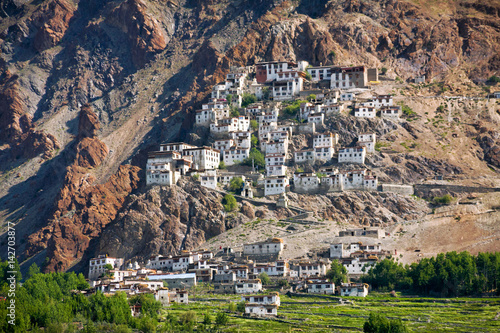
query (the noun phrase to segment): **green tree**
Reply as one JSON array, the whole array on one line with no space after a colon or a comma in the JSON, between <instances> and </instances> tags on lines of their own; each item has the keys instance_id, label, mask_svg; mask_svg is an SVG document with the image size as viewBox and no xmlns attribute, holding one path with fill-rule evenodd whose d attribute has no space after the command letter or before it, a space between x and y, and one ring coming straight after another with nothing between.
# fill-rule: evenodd
<instances>
[{"instance_id":1,"label":"green tree","mask_svg":"<svg viewBox=\"0 0 500 333\"><path fill-rule=\"evenodd\" d=\"M230 116L233 117L238 117L240 114L237 107L231 107L231 109Z\"/></svg>"},{"instance_id":2,"label":"green tree","mask_svg":"<svg viewBox=\"0 0 500 333\"><path fill-rule=\"evenodd\" d=\"M159 311L161 308L161 303L155 300L154 296L151 294L140 294L135 296L130 299L130 305L141 305L141 314L146 315L157 320Z\"/></svg>"},{"instance_id":3,"label":"green tree","mask_svg":"<svg viewBox=\"0 0 500 333\"><path fill-rule=\"evenodd\" d=\"M246 107L251 104L255 103L257 101L257 97L255 95L247 93L243 93L242 100L242 101L241 107Z\"/></svg>"},{"instance_id":4,"label":"green tree","mask_svg":"<svg viewBox=\"0 0 500 333\"><path fill-rule=\"evenodd\" d=\"M269 277L267 273L263 272L260 275L259 273L259 278L261 281L262 285L269 285L271 283L271 279Z\"/></svg>"},{"instance_id":5,"label":"green tree","mask_svg":"<svg viewBox=\"0 0 500 333\"><path fill-rule=\"evenodd\" d=\"M252 119L251 121L250 119L250 126L253 131L259 130L258 129L258 122L256 120Z\"/></svg>"},{"instance_id":6,"label":"green tree","mask_svg":"<svg viewBox=\"0 0 500 333\"><path fill-rule=\"evenodd\" d=\"M218 168L222 170L225 169L227 169L227 167L224 161L220 161Z\"/></svg>"},{"instance_id":7,"label":"green tree","mask_svg":"<svg viewBox=\"0 0 500 333\"><path fill-rule=\"evenodd\" d=\"M239 302L238 301L237 307L237 311L241 313L244 313L245 311L245 302L243 301Z\"/></svg>"},{"instance_id":8,"label":"green tree","mask_svg":"<svg viewBox=\"0 0 500 333\"><path fill-rule=\"evenodd\" d=\"M387 73L388 69L386 67L382 67L381 70L381 74L384 75Z\"/></svg>"},{"instance_id":9,"label":"green tree","mask_svg":"<svg viewBox=\"0 0 500 333\"><path fill-rule=\"evenodd\" d=\"M257 147L259 141L257 137L256 136L252 134L251 137L251 147Z\"/></svg>"},{"instance_id":10,"label":"green tree","mask_svg":"<svg viewBox=\"0 0 500 333\"><path fill-rule=\"evenodd\" d=\"M241 190L243 187L244 183L241 177L233 177L230 182L229 187L230 190L234 192L241 191Z\"/></svg>"},{"instance_id":11,"label":"green tree","mask_svg":"<svg viewBox=\"0 0 500 333\"><path fill-rule=\"evenodd\" d=\"M317 96L315 94L311 94L307 97L307 101L311 102L312 100L316 100Z\"/></svg>"},{"instance_id":12,"label":"green tree","mask_svg":"<svg viewBox=\"0 0 500 333\"><path fill-rule=\"evenodd\" d=\"M270 98L270 91L269 87L263 87L262 91L263 99L264 100L269 100Z\"/></svg>"},{"instance_id":13,"label":"green tree","mask_svg":"<svg viewBox=\"0 0 500 333\"><path fill-rule=\"evenodd\" d=\"M404 333L409 332L408 328L404 325L400 319L390 320L378 314L374 313L370 313L369 319L365 322L363 327L363 331L367 333Z\"/></svg>"},{"instance_id":14,"label":"green tree","mask_svg":"<svg viewBox=\"0 0 500 333\"><path fill-rule=\"evenodd\" d=\"M499 77L495 75L491 76L489 79L488 77L487 83L493 84L496 83L500 82L500 77Z\"/></svg>"},{"instance_id":15,"label":"green tree","mask_svg":"<svg viewBox=\"0 0 500 333\"><path fill-rule=\"evenodd\" d=\"M228 311L232 312L236 312L237 310L237 304L234 302L230 302L228 306Z\"/></svg>"},{"instance_id":16,"label":"green tree","mask_svg":"<svg viewBox=\"0 0 500 333\"><path fill-rule=\"evenodd\" d=\"M222 312L218 312L220 313L217 313L215 321L216 326L223 326L227 325L228 321L228 317L226 313Z\"/></svg>"},{"instance_id":17,"label":"green tree","mask_svg":"<svg viewBox=\"0 0 500 333\"><path fill-rule=\"evenodd\" d=\"M305 78L310 81L311 79L312 81L312 77L310 73L308 72L305 73Z\"/></svg>"},{"instance_id":18,"label":"green tree","mask_svg":"<svg viewBox=\"0 0 500 333\"><path fill-rule=\"evenodd\" d=\"M211 316L207 313L205 313L203 321L204 326L205 325L211 325L212 321L212 320Z\"/></svg>"},{"instance_id":19,"label":"green tree","mask_svg":"<svg viewBox=\"0 0 500 333\"><path fill-rule=\"evenodd\" d=\"M438 205L448 205L453 201L453 197L451 195L447 194L444 195L440 197L435 197L433 198L433 202Z\"/></svg>"},{"instance_id":20,"label":"green tree","mask_svg":"<svg viewBox=\"0 0 500 333\"><path fill-rule=\"evenodd\" d=\"M231 94L227 94L229 95L226 95L226 99L229 105L233 104L232 103L233 96Z\"/></svg>"},{"instance_id":21,"label":"green tree","mask_svg":"<svg viewBox=\"0 0 500 333\"><path fill-rule=\"evenodd\" d=\"M252 166L252 160L254 161L254 165L260 168L265 168L265 158L263 154L256 148L255 147L250 150L249 157L245 159L242 163L243 165Z\"/></svg>"},{"instance_id":22,"label":"green tree","mask_svg":"<svg viewBox=\"0 0 500 333\"><path fill-rule=\"evenodd\" d=\"M332 261L330 269L326 272L326 277L336 285L339 285L344 282L347 282L347 270L344 265L337 260L333 260L335 261Z\"/></svg>"},{"instance_id":23,"label":"green tree","mask_svg":"<svg viewBox=\"0 0 500 333\"><path fill-rule=\"evenodd\" d=\"M237 203L237 202L233 195L229 194L226 194L223 199L222 203L226 212L231 212L236 210L238 206Z\"/></svg>"}]
</instances>

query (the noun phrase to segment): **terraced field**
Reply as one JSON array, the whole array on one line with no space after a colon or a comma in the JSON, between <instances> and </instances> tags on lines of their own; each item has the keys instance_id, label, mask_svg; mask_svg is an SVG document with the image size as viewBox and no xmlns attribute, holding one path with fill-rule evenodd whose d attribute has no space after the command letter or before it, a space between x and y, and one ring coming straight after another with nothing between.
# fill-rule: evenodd
<instances>
[{"instance_id":1,"label":"terraced field","mask_svg":"<svg viewBox=\"0 0 500 333\"><path fill-rule=\"evenodd\" d=\"M349 332L362 331L362 327L371 312L379 313L391 319L400 318L414 332L500 332L500 298L457 298L449 299L435 298L391 297L387 294L374 294L364 299L355 297L343 298L344 304L340 303L338 297L331 296L311 297L295 297L281 296L281 305L278 311L279 317L270 319L259 319L243 317L235 312L228 312L229 302L239 302L239 298L235 295L227 296L213 296L199 300L188 305L174 305L164 310L164 316L168 313L181 317L184 312L191 310L197 312L197 321L200 326L205 313L211 314L213 320L218 312L227 312L229 319L228 325L220 328L222 332Z\"/></svg>"}]
</instances>

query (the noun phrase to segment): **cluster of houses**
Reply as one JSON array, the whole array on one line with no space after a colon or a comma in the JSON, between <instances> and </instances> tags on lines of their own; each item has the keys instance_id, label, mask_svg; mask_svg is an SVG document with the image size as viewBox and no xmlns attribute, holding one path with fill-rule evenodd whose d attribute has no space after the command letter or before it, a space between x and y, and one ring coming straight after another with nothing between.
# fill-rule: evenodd
<instances>
[{"instance_id":1,"label":"cluster of houses","mask_svg":"<svg viewBox=\"0 0 500 333\"><path fill-rule=\"evenodd\" d=\"M332 260L338 260L345 266L350 277L358 278L379 260L390 253L381 249L381 245L364 245L359 242L354 243L342 242L331 244L329 258L288 260L281 257L286 246L281 238L271 238L259 242L244 244L240 252L236 252L230 248L221 249L216 256L210 251L182 251L180 255L172 256L154 255L141 267L137 262L125 264L123 259L101 255L90 260L88 275L91 285L91 292L100 291L106 294L124 292L130 296L145 293L153 294L165 307L172 303L188 303L188 290L202 283L214 294L241 294L245 305L245 313L253 315L276 315L280 304L279 293L262 294L265 290L261 280L261 274L266 273L275 283L280 280L287 280L295 291L317 294L338 294L342 296L365 296L369 293L367 284L348 283L337 286L325 277ZM377 238L385 237L385 231L375 228L347 229L340 233L338 237L359 236Z\"/></svg>"}]
</instances>

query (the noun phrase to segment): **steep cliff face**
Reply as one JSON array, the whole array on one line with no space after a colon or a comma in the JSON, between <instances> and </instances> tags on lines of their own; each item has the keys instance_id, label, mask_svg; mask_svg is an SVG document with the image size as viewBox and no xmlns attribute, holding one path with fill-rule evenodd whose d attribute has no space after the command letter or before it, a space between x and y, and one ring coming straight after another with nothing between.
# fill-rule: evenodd
<instances>
[{"instance_id":1,"label":"steep cliff face","mask_svg":"<svg viewBox=\"0 0 500 333\"><path fill-rule=\"evenodd\" d=\"M95 184L96 179L90 170L101 165L108 152L106 145L96 137L99 126L97 119L89 104L83 106L80 112L79 133L79 141L76 146L76 156L73 164L67 168L63 186L56 199L55 210L47 226L28 238L27 255L34 255L47 248L47 256L49 260L45 268L48 271L64 271L79 261L87 249L91 241L99 236L101 232L114 218L128 195L138 186L140 169L129 165L120 166L117 172L104 184Z\"/></svg>"}]
</instances>

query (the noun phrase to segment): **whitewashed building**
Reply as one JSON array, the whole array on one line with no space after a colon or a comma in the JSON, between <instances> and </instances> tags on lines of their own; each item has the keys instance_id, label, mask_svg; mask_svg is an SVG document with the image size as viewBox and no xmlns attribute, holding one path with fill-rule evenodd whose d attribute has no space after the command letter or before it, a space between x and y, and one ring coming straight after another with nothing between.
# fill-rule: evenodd
<instances>
[{"instance_id":1,"label":"whitewashed building","mask_svg":"<svg viewBox=\"0 0 500 333\"><path fill-rule=\"evenodd\" d=\"M281 277L288 276L290 271L288 261L286 260L279 260L273 263L261 264L255 264L253 268L253 274L255 275L259 275L263 273L265 273L270 276L279 276Z\"/></svg>"},{"instance_id":2,"label":"whitewashed building","mask_svg":"<svg viewBox=\"0 0 500 333\"><path fill-rule=\"evenodd\" d=\"M366 148L364 147L353 147L349 148L343 148L339 149L338 156L338 162L341 163L356 163L363 164L365 163L366 153Z\"/></svg>"},{"instance_id":3,"label":"whitewashed building","mask_svg":"<svg viewBox=\"0 0 500 333\"><path fill-rule=\"evenodd\" d=\"M327 132L323 133L314 135L313 140L313 147L334 147L338 142L339 138L338 134L335 134L330 132Z\"/></svg>"},{"instance_id":4,"label":"whitewashed building","mask_svg":"<svg viewBox=\"0 0 500 333\"><path fill-rule=\"evenodd\" d=\"M273 166L284 165L286 162L286 155L282 153L269 153L271 154L266 154L265 158L265 162L266 166Z\"/></svg>"},{"instance_id":5,"label":"whitewashed building","mask_svg":"<svg viewBox=\"0 0 500 333\"><path fill-rule=\"evenodd\" d=\"M280 238L270 238L266 240L259 242L247 244L244 244L243 255L261 255L274 254L279 255L284 248L284 241Z\"/></svg>"},{"instance_id":6,"label":"whitewashed building","mask_svg":"<svg viewBox=\"0 0 500 333\"><path fill-rule=\"evenodd\" d=\"M262 284L260 279L254 279L252 280L241 280L236 282L235 285L235 293L238 294L248 294L257 293L262 291Z\"/></svg>"},{"instance_id":7,"label":"whitewashed building","mask_svg":"<svg viewBox=\"0 0 500 333\"><path fill-rule=\"evenodd\" d=\"M334 154L334 148L330 146L326 146L322 147L317 145L314 149L315 160L320 161L327 161L331 160Z\"/></svg>"},{"instance_id":8,"label":"whitewashed building","mask_svg":"<svg viewBox=\"0 0 500 333\"><path fill-rule=\"evenodd\" d=\"M286 176L287 170L287 166L283 165L266 165L266 175L267 177L278 176Z\"/></svg>"},{"instance_id":9,"label":"whitewashed building","mask_svg":"<svg viewBox=\"0 0 500 333\"><path fill-rule=\"evenodd\" d=\"M220 151L213 148L204 146L205 147L199 147L187 149L183 150L182 154L187 157L191 157L193 164L193 168L199 170L204 170L217 169L219 165L220 161Z\"/></svg>"},{"instance_id":10,"label":"whitewashed building","mask_svg":"<svg viewBox=\"0 0 500 333\"><path fill-rule=\"evenodd\" d=\"M327 266L325 263L321 262L306 262L304 263L300 263L296 266L298 266L298 274L299 278L313 277L322 276L326 275L327 270Z\"/></svg>"},{"instance_id":11,"label":"whitewashed building","mask_svg":"<svg viewBox=\"0 0 500 333\"><path fill-rule=\"evenodd\" d=\"M358 142L357 144L362 147L365 147L367 153L373 153L375 152L376 138L376 134L374 133L366 133L364 134L360 134L358 137Z\"/></svg>"},{"instance_id":12,"label":"whitewashed building","mask_svg":"<svg viewBox=\"0 0 500 333\"><path fill-rule=\"evenodd\" d=\"M359 106L354 109L355 117L368 118L375 118L376 116L376 110L374 107L368 106Z\"/></svg>"},{"instance_id":13,"label":"whitewashed building","mask_svg":"<svg viewBox=\"0 0 500 333\"><path fill-rule=\"evenodd\" d=\"M355 100L355 93L353 92L342 92L340 95L340 101L351 101Z\"/></svg>"},{"instance_id":14,"label":"whitewashed building","mask_svg":"<svg viewBox=\"0 0 500 333\"><path fill-rule=\"evenodd\" d=\"M96 258L90 259L89 264L89 269L88 276L89 280L94 280L106 272L106 265L111 265L113 269L120 269L124 262L123 258L119 258L109 257L106 255L100 255Z\"/></svg>"},{"instance_id":15,"label":"whitewashed building","mask_svg":"<svg viewBox=\"0 0 500 333\"><path fill-rule=\"evenodd\" d=\"M245 159L249 157L250 149L251 148L235 147L231 147L231 148L225 151L223 158L225 165L229 166L243 162Z\"/></svg>"},{"instance_id":16,"label":"whitewashed building","mask_svg":"<svg viewBox=\"0 0 500 333\"><path fill-rule=\"evenodd\" d=\"M308 114L310 115L307 117L307 122L309 123L313 123L317 124L322 125L324 124L324 114L322 113L316 113L312 114Z\"/></svg>"},{"instance_id":17,"label":"whitewashed building","mask_svg":"<svg viewBox=\"0 0 500 333\"><path fill-rule=\"evenodd\" d=\"M392 95L378 95L373 98L374 107L378 109L384 107L389 107L393 106L393 99Z\"/></svg>"},{"instance_id":18,"label":"whitewashed building","mask_svg":"<svg viewBox=\"0 0 500 333\"><path fill-rule=\"evenodd\" d=\"M208 188L215 189L217 188L217 175L215 170L207 170L207 171L201 174L200 175L200 185Z\"/></svg>"},{"instance_id":19,"label":"whitewashed building","mask_svg":"<svg viewBox=\"0 0 500 333\"><path fill-rule=\"evenodd\" d=\"M295 163L313 162L314 162L315 158L314 149L304 149L306 150L295 151L294 154L294 159Z\"/></svg>"},{"instance_id":20,"label":"whitewashed building","mask_svg":"<svg viewBox=\"0 0 500 333\"><path fill-rule=\"evenodd\" d=\"M343 284L339 287L341 296L355 296L366 297L368 294L368 285L359 283L358 284L354 283L341 283Z\"/></svg>"},{"instance_id":21,"label":"whitewashed building","mask_svg":"<svg viewBox=\"0 0 500 333\"><path fill-rule=\"evenodd\" d=\"M289 185L289 179L285 176L274 176L272 177L266 177L264 181L264 186L265 184L264 190L265 196L272 195L279 195L277 194L285 193L287 188Z\"/></svg>"},{"instance_id":22,"label":"whitewashed building","mask_svg":"<svg viewBox=\"0 0 500 333\"><path fill-rule=\"evenodd\" d=\"M307 291L308 293L321 294L331 295L335 294L335 285L334 283L327 280L313 280L315 281L308 282L307 285Z\"/></svg>"},{"instance_id":23,"label":"whitewashed building","mask_svg":"<svg viewBox=\"0 0 500 333\"><path fill-rule=\"evenodd\" d=\"M394 119L399 119L399 118L401 114L401 107L399 106L392 106L388 107L380 107L381 117L385 118Z\"/></svg>"}]
</instances>

